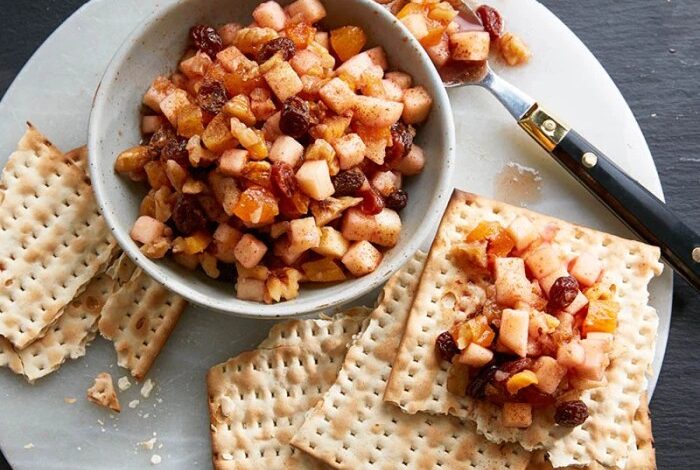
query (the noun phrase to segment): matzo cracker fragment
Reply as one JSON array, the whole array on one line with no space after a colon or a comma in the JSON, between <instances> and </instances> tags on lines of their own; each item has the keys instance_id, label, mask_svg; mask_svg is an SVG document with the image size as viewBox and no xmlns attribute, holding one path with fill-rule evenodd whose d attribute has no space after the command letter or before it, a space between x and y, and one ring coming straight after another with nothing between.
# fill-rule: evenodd
<instances>
[{"instance_id":1,"label":"matzo cracker fragment","mask_svg":"<svg viewBox=\"0 0 700 470\"><path fill-rule=\"evenodd\" d=\"M95 379L93 386L87 390L87 398L92 402L96 404L110 409L116 412L120 412L120 405L113 384L112 378L110 374L102 371Z\"/></svg>"},{"instance_id":2,"label":"matzo cracker fragment","mask_svg":"<svg viewBox=\"0 0 700 470\"><path fill-rule=\"evenodd\" d=\"M526 450L545 449L553 466L599 464L624 468L635 443L633 419L647 384L646 377L653 355L658 317L648 303L647 286L651 278L661 272L658 249L456 190L444 216L426 266L384 397L410 413L425 411L436 414L450 414L476 423L478 431L494 442L519 442ZM588 295L578 292L564 303L549 307L547 278L566 276L584 254L590 258L577 272ZM617 304L614 315L586 330L590 302L610 299ZM570 412L566 420L555 423L555 407L570 401L586 406L587 419ZM500 230L492 236L478 237L472 235L485 221L505 228L520 227L504 241ZM447 331L455 343L439 349L453 352L453 364L436 353L436 339ZM540 336L562 332L562 326L567 326L553 356L548 343L539 340ZM579 334L584 354L574 348L560 361L558 346L567 345ZM557 362L543 372L530 357L555 357ZM585 287L586 278L605 286L615 286L614 296L609 298L611 289L598 296L596 285ZM580 366L567 369L558 384L552 384L561 370L555 367L570 362ZM532 235L523 218L533 226L537 237L528 244L525 240ZM595 338L596 348L588 348L586 342ZM493 353L480 367L478 359ZM514 363L503 368L503 357ZM592 273L596 268L594 260L599 264L598 278ZM559 396L560 386L566 393ZM472 368L480 372L472 376Z\"/></svg>"}]
</instances>

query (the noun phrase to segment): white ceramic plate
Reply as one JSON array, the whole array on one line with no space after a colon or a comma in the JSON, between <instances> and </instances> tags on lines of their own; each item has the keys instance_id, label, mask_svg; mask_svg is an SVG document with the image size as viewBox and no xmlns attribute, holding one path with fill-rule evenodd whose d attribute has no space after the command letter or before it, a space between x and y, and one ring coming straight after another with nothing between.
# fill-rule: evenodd
<instances>
[{"instance_id":1,"label":"white ceramic plate","mask_svg":"<svg viewBox=\"0 0 700 470\"><path fill-rule=\"evenodd\" d=\"M187 310L150 374L157 387L148 400L139 396L137 386L119 395L124 411L115 418L85 400L85 391L97 373L106 369L116 378L127 374L116 366L112 345L98 338L83 359L68 362L56 373L31 386L4 368L0 373L0 446L15 470L31 469L122 468L150 468L151 454L159 454L163 460L161 467L171 469L210 468L210 442L204 378L207 368L257 344L265 335L271 323L233 318L195 308ZM90 104L95 88L111 56L133 28L158 5L175 0L93 0L78 11L51 36L28 63L0 103L0 164L6 159L24 130L23 121L30 120L64 151L85 144ZM502 74L560 115L653 192L661 197L660 183L648 147L629 108L608 75L581 42L554 15L533 0L493 0L507 18L510 29L521 35L536 53L532 62L524 68L502 70ZM540 170L542 193L528 207L562 218L624 236L630 233L516 127L507 113L482 89L463 89L450 91L457 125L457 157L454 186L489 196L501 195L498 175L510 161ZM665 349L671 313L672 276L669 270L652 282L652 304L657 308L661 322L651 390L655 385ZM153 452L138 448L137 443L155 436L159 439ZM142 402L131 410L127 404L138 397ZM76 404L65 404L64 397L77 397Z\"/></svg>"}]
</instances>

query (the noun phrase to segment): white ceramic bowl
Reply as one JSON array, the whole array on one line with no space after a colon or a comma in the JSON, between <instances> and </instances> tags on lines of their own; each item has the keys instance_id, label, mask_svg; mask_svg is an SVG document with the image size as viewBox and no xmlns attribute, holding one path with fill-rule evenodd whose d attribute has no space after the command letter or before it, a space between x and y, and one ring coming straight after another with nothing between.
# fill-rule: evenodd
<instances>
[{"instance_id":1,"label":"white ceramic bowl","mask_svg":"<svg viewBox=\"0 0 700 470\"><path fill-rule=\"evenodd\" d=\"M153 261L144 256L129 236L130 228L138 216L140 202L146 191L144 187L116 174L113 168L116 157L123 150L138 144L141 138L139 126L142 96L156 75L172 73L187 45L189 27L198 23L217 25L233 21L248 25L258 0L185 0L159 10L134 31L113 58L102 79L94 100L89 128L90 173L98 202L114 236L130 258L156 280L194 303L216 310L240 316L264 318L290 317L339 306L357 298L380 286L417 250L436 226L450 192L449 177L453 167L455 140L453 119L447 95L438 75L421 46L393 16L372 0L324 0L329 15L323 22L324 27L331 28L346 25L358 25L366 31L369 39L368 46L380 45L385 48L392 68L410 72L416 83L425 86L435 102L426 124L420 127L416 142L425 149L427 163L422 175L407 179L406 189L409 195L409 204L402 212L403 228L398 245L386 253L377 271L364 277L326 286L302 285L298 299L273 305L266 305L236 299L234 285L212 280L203 274L189 271L168 259Z\"/></svg>"}]
</instances>

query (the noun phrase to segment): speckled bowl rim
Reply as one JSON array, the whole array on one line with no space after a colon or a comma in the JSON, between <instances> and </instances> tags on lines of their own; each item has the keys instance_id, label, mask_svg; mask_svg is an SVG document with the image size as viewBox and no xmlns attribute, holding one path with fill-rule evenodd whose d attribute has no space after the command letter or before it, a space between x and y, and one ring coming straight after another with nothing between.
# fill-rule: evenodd
<instances>
[{"instance_id":1,"label":"speckled bowl rim","mask_svg":"<svg viewBox=\"0 0 700 470\"><path fill-rule=\"evenodd\" d=\"M129 230L120 226L115 215L110 208L109 199L100 176L100 163L112 165L112 161L101 158L98 130L102 119L100 109L104 113L109 88L101 85L113 82L119 73L120 66L128 57L131 51L140 41L143 34L156 22L182 7L183 1L158 9L133 30L112 58L99 84L93 100L88 130L89 168L94 192L102 213L113 235L128 257L156 281L194 304L213 310L240 317L262 319L290 318L333 309L357 299L383 285L421 246L437 227L452 189L450 181L454 165L456 141L454 120L448 95L432 62L420 44L394 16L374 0L345 0L368 10L368 15L375 14L398 30L397 38L417 50L422 57L422 64L413 64L404 70L425 67L429 79L433 100L441 114L440 119L448 124L448 129L441 129L446 140L443 146L448 150L443 156L442 170L437 179L438 183L428 206L428 213L423 214L423 223L408 238L402 251L393 254L391 260L384 259L377 270L366 276L346 281L347 288L321 302L310 300L297 299L293 306L286 302L267 304L238 300L233 292L230 300L222 301L207 296L187 284L187 280L178 275L172 275L160 269L140 251L129 236ZM185 0L185 3L195 3L202 0Z\"/></svg>"}]
</instances>

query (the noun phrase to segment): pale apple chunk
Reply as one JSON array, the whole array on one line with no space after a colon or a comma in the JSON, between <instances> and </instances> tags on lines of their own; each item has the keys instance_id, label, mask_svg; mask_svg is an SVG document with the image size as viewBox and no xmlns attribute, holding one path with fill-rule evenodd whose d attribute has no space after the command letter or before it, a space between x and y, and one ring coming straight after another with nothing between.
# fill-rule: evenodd
<instances>
[{"instance_id":1,"label":"pale apple chunk","mask_svg":"<svg viewBox=\"0 0 700 470\"><path fill-rule=\"evenodd\" d=\"M298 0L288 6L287 12L290 18L301 16L306 23L312 24L317 22L326 17L327 13L321 1L317 0Z\"/></svg>"},{"instance_id":2,"label":"pale apple chunk","mask_svg":"<svg viewBox=\"0 0 700 470\"><path fill-rule=\"evenodd\" d=\"M195 79L200 78L205 75L206 72L213 63L210 57L205 53L198 51L195 55L180 62L179 67L183 74L190 79Z\"/></svg>"},{"instance_id":3,"label":"pale apple chunk","mask_svg":"<svg viewBox=\"0 0 700 470\"><path fill-rule=\"evenodd\" d=\"M366 51L353 56L336 69L336 76L341 76L346 75L352 78L353 80L358 81L364 72L373 65L373 62L369 55Z\"/></svg>"},{"instance_id":4,"label":"pale apple chunk","mask_svg":"<svg viewBox=\"0 0 700 470\"><path fill-rule=\"evenodd\" d=\"M238 299L243 300L262 302L264 301L265 293L266 291L265 282L260 280L248 278L243 278L239 277L236 286L236 295Z\"/></svg>"},{"instance_id":5,"label":"pale apple chunk","mask_svg":"<svg viewBox=\"0 0 700 470\"><path fill-rule=\"evenodd\" d=\"M372 65L379 67L384 71L386 71L388 67L388 62L386 53L382 47L378 46L367 50L368 51L363 52L370 58Z\"/></svg>"},{"instance_id":6,"label":"pale apple chunk","mask_svg":"<svg viewBox=\"0 0 700 470\"><path fill-rule=\"evenodd\" d=\"M219 52L216 56L217 60L224 68L228 73L240 73L239 68L245 70L252 70L257 64L253 61L247 58L239 49L234 46L231 46Z\"/></svg>"},{"instance_id":7,"label":"pale apple chunk","mask_svg":"<svg viewBox=\"0 0 700 470\"><path fill-rule=\"evenodd\" d=\"M515 247L517 251L521 251L530 246L533 242L539 238L539 234L536 228L527 216L518 216L506 229L507 232L515 242Z\"/></svg>"},{"instance_id":8,"label":"pale apple chunk","mask_svg":"<svg viewBox=\"0 0 700 470\"><path fill-rule=\"evenodd\" d=\"M143 244L151 244L163 237L166 229L167 228L165 224L150 216L141 216L136 220L130 233L132 239Z\"/></svg>"},{"instance_id":9,"label":"pale apple chunk","mask_svg":"<svg viewBox=\"0 0 700 470\"><path fill-rule=\"evenodd\" d=\"M256 23L262 27L266 27L274 29L276 31L281 31L285 27L287 18L285 13L280 5L275 1L267 1L257 6L253 12L252 15Z\"/></svg>"},{"instance_id":10,"label":"pale apple chunk","mask_svg":"<svg viewBox=\"0 0 700 470\"><path fill-rule=\"evenodd\" d=\"M291 268L283 268L271 272L265 283L266 287L267 295L265 299L266 302L273 301L278 302L282 300L290 300L298 297L299 291L299 282L303 276L298 270Z\"/></svg>"},{"instance_id":11,"label":"pale apple chunk","mask_svg":"<svg viewBox=\"0 0 700 470\"><path fill-rule=\"evenodd\" d=\"M434 45L426 47L426 51L432 61L438 68L443 66L449 61L450 57L450 43L448 34L444 33L438 43Z\"/></svg>"},{"instance_id":12,"label":"pale apple chunk","mask_svg":"<svg viewBox=\"0 0 700 470\"><path fill-rule=\"evenodd\" d=\"M410 75L403 72L393 71L395 72L390 72L385 75L385 79L390 81L397 85L401 90L405 90L411 87L412 83L412 78Z\"/></svg>"},{"instance_id":13,"label":"pale apple chunk","mask_svg":"<svg viewBox=\"0 0 700 470\"><path fill-rule=\"evenodd\" d=\"M495 263L495 278L496 300L500 305L511 307L515 306L519 302L523 302L527 303L531 300L532 294L532 288L530 283L526 276L524 263L521 258L496 258Z\"/></svg>"},{"instance_id":14,"label":"pale apple chunk","mask_svg":"<svg viewBox=\"0 0 700 470\"><path fill-rule=\"evenodd\" d=\"M587 332L586 339L601 341L605 344L607 348L606 351L610 349L612 346L614 338L614 334L610 333L600 332Z\"/></svg>"},{"instance_id":15,"label":"pale apple chunk","mask_svg":"<svg viewBox=\"0 0 700 470\"><path fill-rule=\"evenodd\" d=\"M402 18L401 21L404 25L414 37L420 41L422 39L429 34L427 23L425 17L421 14L411 14Z\"/></svg>"},{"instance_id":16,"label":"pale apple chunk","mask_svg":"<svg viewBox=\"0 0 700 470\"><path fill-rule=\"evenodd\" d=\"M360 135L352 133L353 134L347 134L337 139L333 143L333 147L335 150L339 160L341 170L347 170L361 163L364 158L366 146Z\"/></svg>"},{"instance_id":17,"label":"pale apple chunk","mask_svg":"<svg viewBox=\"0 0 700 470\"><path fill-rule=\"evenodd\" d=\"M404 104L390 101L384 99L368 96L356 96L353 108L355 112L354 117L367 126L382 128L383 127L389 127L399 121L402 115L404 108Z\"/></svg>"},{"instance_id":18,"label":"pale apple chunk","mask_svg":"<svg viewBox=\"0 0 700 470\"><path fill-rule=\"evenodd\" d=\"M528 255L525 261L532 274L538 279L543 278L552 273L560 269L563 265L559 250L552 245L545 244L541 246Z\"/></svg>"},{"instance_id":19,"label":"pale apple chunk","mask_svg":"<svg viewBox=\"0 0 700 470\"><path fill-rule=\"evenodd\" d=\"M345 280L346 277L341 267L333 260L329 258L323 258L323 259L302 264L302 270L307 280L311 282L337 282Z\"/></svg>"},{"instance_id":20,"label":"pale apple chunk","mask_svg":"<svg viewBox=\"0 0 700 470\"><path fill-rule=\"evenodd\" d=\"M343 114L350 110L353 106L355 101L356 95L345 81L336 77L331 80L319 89L319 96L329 108L338 114Z\"/></svg>"},{"instance_id":21,"label":"pale apple chunk","mask_svg":"<svg viewBox=\"0 0 700 470\"><path fill-rule=\"evenodd\" d=\"M168 79L162 76L158 76L153 82L145 94L143 100L144 104L157 112L161 112L160 103L171 93L176 90L175 85Z\"/></svg>"},{"instance_id":22,"label":"pale apple chunk","mask_svg":"<svg viewBox=\"0 0 700 470\"><path fill-rule=\"evenodd\" d=\"M302 49L304 50L297 51L290 61L290 64L301 78L302 77L308 74L315 74L322 69L322 61L319 55L309 49Z\"/></svg>"},{"instance_id":23,"label":"pale apple chunk","mask_svg":"<svg viewBox=\"0 0 700 470\"><path fill-rule=\"evenodd\" d=\"M370 242L364 240L353 244L341 260L350 273L358 277L366 275L376 270L382 259L382 253L373 246Z\"/></svg>"},{"instance_id":24,"label":"pale apple chunk","mask_svg":"<svg viewBox=\"0 0 700 470\"><path fill-rule=\"evenodd\" d=\"M231 177L224 176L217 171L211 171L208 176L208 182L213 194L215 198L223 208L226 214L230 216L234 216L234 210L239 199L240 195L240 190L235 179Z\"/></svg>"},{"instance_id":25,"label":"pale apple chunk","mask_svg":"<svg viewBox=\"0 0 700 470\"><path fill-rule=\"evenodd\" d=\"M502 423L505 427L528 428L532 423L532 405L525 403L507 402L503 404L502 413Z\"/></svg>"},{"instance_id":26,"label":"pale apple chunk","mask_svg":"<svg viewBox=\"0 0 700 470\"><path fill-rule=\"evenodd\" d=\"M357 198L346 196L339 198L330 197L320 201L312 201L310 205L310 210L316 221L317 226L322 227L342 216L346 209L359 205L364 200L361 198Z\"/></svg>"},{"instance_id":27,"label":"pale apple chunk","mask_svg":"<svg viewBox=\"0 0 700 470\"><path fill-rule=\"evenodd\" d=\"M248 151L243 149L231 149L224 152L219 160L219 171L226 176L240 176L242 171L248 160Z\"/></svg>"},{"instance_id":28,"label":"pale apple chunk","mask_svg":"<svg viewBox=\"0 0 700 470\"><path fill-rule=\"evenodd\" d=\"M342 235L347 239L353 241L367 240L380 246L391 247L395 246L399 239L401 228L401 221L399 216L394 210L384 208L379 214L373 216L364 214L360 209L353 208L346 211L343 221L342 228Z\"/></svg>"},{"instance_id":29,"label":"pale apple chunk","mask_svg":"<svg viewBox=\"0 0 700 470\"><path fill-rule=\"evenodd\" d=\"M267 250L265 243L250 234L244 234L237 244L234 250L234 256L239 263L246 268L250 269L258 265L262 260Z\"/></svg>"},{"instance_id":30,"label":"pale apple chunk","mask_svg":"<svg viewBox=\"0 0 700 470\"><path fill-rule=\"evenodd\" d=\"M423 149L414 143L409 153L401 159L400 158L399 162L392 167L405 176L411 176L419 174L423 169L425 165L425 157Z\"/></svg>"},{"instance_id":31,"label":"pale apple chunk","mask_svg":"<svg viewBox=\"0 0 700 470\"><path fill-rule=\"evenodd\" d=\"M430 112L432 105L432 98L424 87L418 86L407 90L404 92L403 99L404 108L402 114L403 121L408 124L419 124L426 120Z\"/></svg>"},{"instance_id":32,"label":"pale apple chunk","mask_svg":"<svg viewBox=\"0 0 700 470\"><path fill-rule=\"evenodd\" d=\"M591 286L598 280L603 268L602 262L594 255L586 252L577 257L575 261L572 264L570 270L571 275L583 286Z\"/></svg>"},{"instance_id":33,"label":"pale apple chunk","mask_svg":"<svg viewBox=\"0 0 700 470\"><path fill-rule=\"evenodd\" d=\"M566 374L567 372L567 368L558 363L557 360L549 356L540 356L535 362L533 368L538 380L536 387L543 392L549 394L553 394Z\"/></svg>"},{"instance_id":34,"label":"pale apple chunk","mask_svg":"<svg viewBox=\"0 0 700 470\"><path fill-rule=\"evenodd\" d=\"M578 376L584 379L599 381L603 379L604 373L609 363L608 357L606 353L606 346L605 342L594 339L583 339L581 344L585 352L585 358L582 364L575 367L575 370Z\"/></svg>"},{"instance_id":35,"label":"pale apple chunk","mask_svg":"<svg viewBox=\"0 0 700 470\"><path fill-rule=\"evenodd\" d=\"M585 350L579 341L572 341L570 342L559 346L557 353L557 362L564 367L568 368L572 368L582 365L585 359Z\"/></svg>"},{"instance_id":36,"label":"pale apple chunk","mask_svg":"<svg viewBox=\"0 0 700 470\"><path fill-rule=\"evenodd\" d=\"M336 259L339 259L343 257L349 248L350 242L337 230L331 227L322 227L319 246L312 249L315 252L323 256Z\"/></svg>"},{"instance_id":37,"label":"pale apple chunk","mask_svg":"<svg viewBox=\"0 0 700 470\"><path fill-rule=\"evenodd\" d=\"M297 172L295 176L301 190L310 197L318 201L322 201L327 198L333 195L335 189L331 180L328 164L325 160L305 161Z\"/></svg>"},{"instance_id":38,"label":"pale apple chunk","mask_svg":"<svg viewBox=\"0 0 700 470\"><path fill-rule=\"evenodd\" d=\"M280 62L263 76L266 81L279 100L283 102L289 98L296 95L303 90L303 84L300 78L288 62Z\"/></svg>"},{"instance_id":39,"label":"pale apple chunk","mask_svg":"<svg viewBox=\"0 0 700 470\"><path fill-rule=\"evenodd\" d=\"M473 342L460 354L459 361L460 362L469 366L479 368L487 364L492 360L494 355L492 351Z\"/></svg>"},{"instance_id":40,"label":"pale apple chunk","mask_svg":"<svg viewBox=\"0 0 700 470\"><path fill-rule=\"evenodd\" d=\"M215 250L215 256L221 261L225 263L233 263L236 261L235 250L236 246L243 236L242 232L225 223L221 223L214 232L213 239Z\"/></svg>"},{"instance_id":41,"label":"pale apple chunk","mask_svg":"<svg viewBox=\"0 0 700 470\"><path fill-rule=\"evenodd\" d=\"M403 98L404 90L397 85L394 81L383 79L382 84L386 98L392 101L398 102L402 102Z\"/></svg>"},{"instance_id":42,"label":"pale apple chunk","mask_svg":"<svg viewBox=\"0 0 700 470\"><path fill-rule=\"evenodd\" d=\"M329 33L324 31L318 31L315 35L314 41L324 48L326 49L330 49L330 40Z\"/></svg>"},{"instance_id":43,"label":"pale apple chunk","mask_svg":"<svg viewBox=\"0 0 700 470\"><path fill-rule=\"evenodd\" d=\"M292 265L297 262L302 253L292 249L290 240L289 240L288 236L282 236L276 240L273 246L273 253L283 261L287 265Z\"/></svg>"},{"instance_id":44,"label":"pale apple chunk","mask_svg":"<svg viewBox=\"0 0 700 470\"><path fill-rule=\"evenodd\" d=\"M161 111L173 126L173 127L177 127L179 113L181 109L189 104L189 99L187 93L183 90L179 89L175 89L160 102L160 107Z\"/></svg>"},{"instance_id":45,"label":"pale apple chunk","mask_svg":"<svg viewBox=\"0 0 700 470\"><path fill-rule=\"evenodd\" d=\"M499 342L520 357L525 357L527 353L529 313L524 310L504 309L502 315L501 320L501 324L499 332Z\"/></svg>"},{"instance_id":46,"label":"pale apple chunk","mask_svg":"<svg viewBox=\"0 0 700 470\"><path fill-rule=\"evenodd\" d=\"M571 314L575 314L588 305L589 301L587 297L583 293L579 291L573 302L563 310L566 312Z\"/></svg>"},{"instance_id":47,"label":"pale apple chunk","mask_svg":"<svg viewBox=\"0 0 700 470\"><path fill-rule=\"evenodd\" d=\"M382 196L387 197L397 190L401 188L402 181L401 174L397 172L387 171L378 171L372 179L371 184Z\"/></svg>"},{"instance_id":48,"label":"pale apple chunk","mask_svg":"<svg viewBox=\"0 0 700 470\"><path fill-rule=\"evenodd\" d=\"M285 163L295 168L303 156L304 150L304 146L290 136L282 135L275 140L269 153L269 160L273 162Z\"/></svg>"},{"instance_id":49,"label":"pale apple chunk","mask_svg":"<svg viewBox=\"0 0 700 470\"><path fill-rule=\"evenodd\" d=\"M315 222L313 216L301 219L295 219L290 222L289 233L290 247L292 251L300 253L310 249L317 248L320 244L321 233Z\"/></svg>"},{"instance_id":50,"label":"pale apple chunk","mask_svg":"<svg viewBox=\"0 0 700 470\"><path fill-rule=\"evenodd\" d=\"M489 33L481 31L467 31L463 32L458 32L450 35L450 42L453 59L461 61L480 61L488 59L490 47L490 38Z\"/></svg>"},{"instance_id":51,"label":"pale apple chunk","mask_svg":"<svg viewBox=\"0 0 700 470\"><path fill-rule=\"evenodd\" d=\"M539 278L539 283L544 293L548 296L552 286L557 279L568 276L570 274L562 267L556 271L540 279Z\"/></svg>"}]
</instances>

